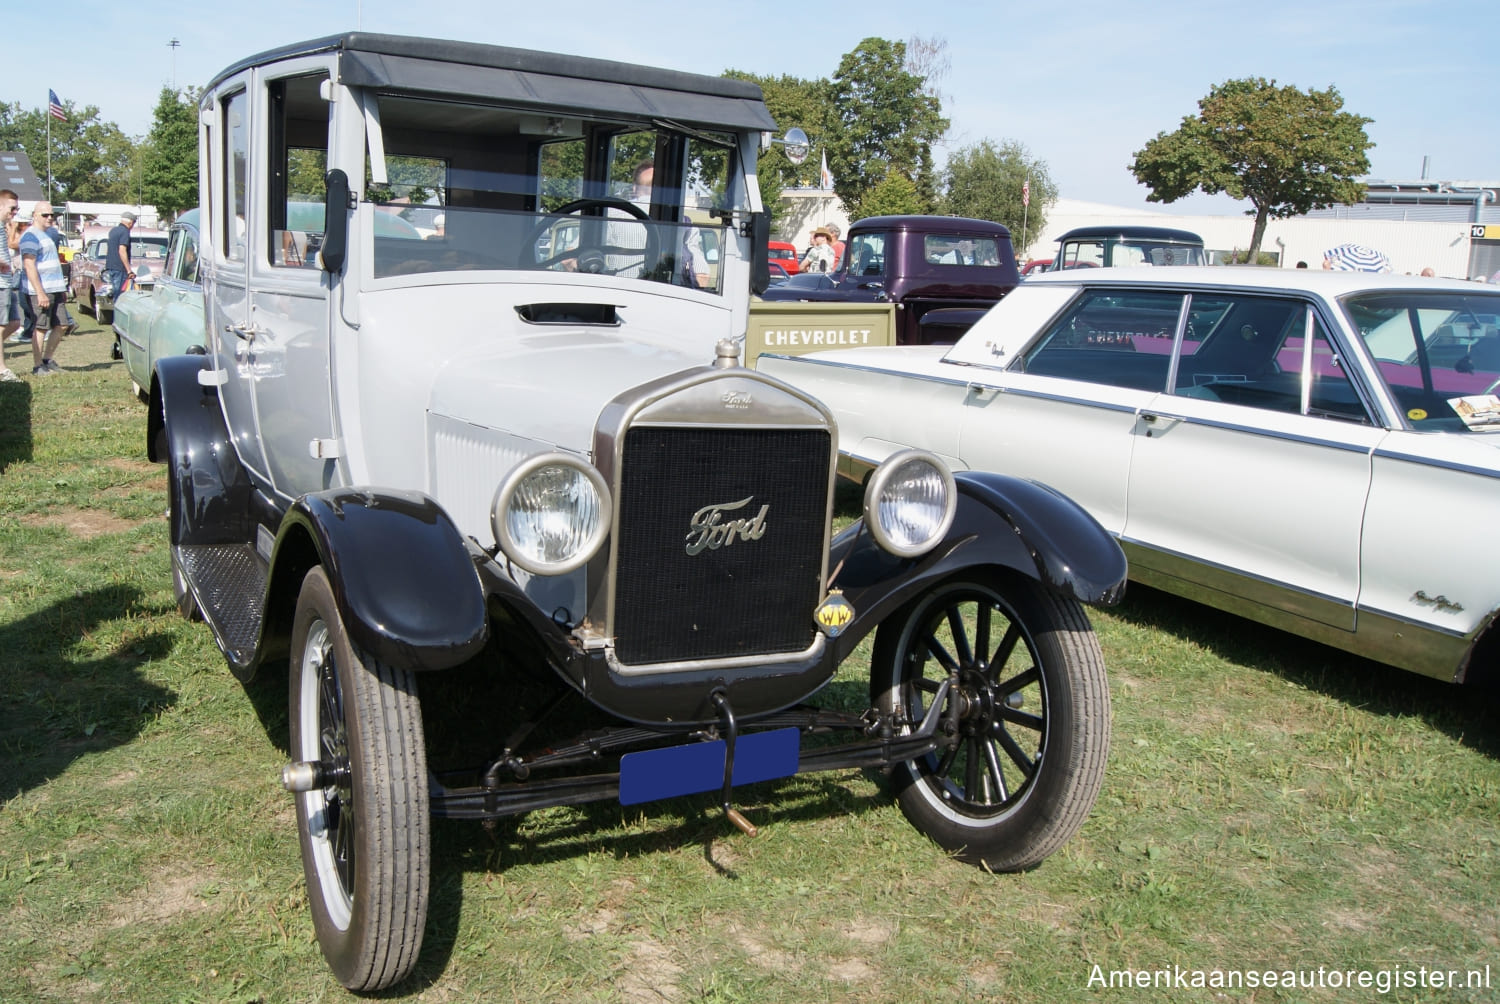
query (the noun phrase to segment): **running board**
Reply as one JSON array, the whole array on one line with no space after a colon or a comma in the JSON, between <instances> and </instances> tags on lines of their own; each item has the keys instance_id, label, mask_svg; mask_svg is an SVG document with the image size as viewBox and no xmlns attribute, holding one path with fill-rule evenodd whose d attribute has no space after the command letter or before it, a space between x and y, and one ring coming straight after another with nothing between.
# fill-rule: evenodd
<instances>
[{"instance_id":1,"label":"running board","mask_svg":"<svg viewBox=\"0 0 1500 1004\"><path fill-rule=\"evenodd\" d=\"M235 666L246 668L254 657L263 621L264 600L268 569L251 543L174 546L175 555L186 575L188 586L227 659Z\"/></svg>"}]
</instances>

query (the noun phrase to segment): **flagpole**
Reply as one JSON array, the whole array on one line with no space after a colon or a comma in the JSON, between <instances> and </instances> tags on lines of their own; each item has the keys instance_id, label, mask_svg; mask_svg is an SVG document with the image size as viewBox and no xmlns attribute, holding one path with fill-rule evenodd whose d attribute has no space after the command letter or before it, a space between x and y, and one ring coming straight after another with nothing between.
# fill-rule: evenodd
<instances>
[{"instance_id":1,"label":"flagpole","mask_svg":"<svg viewBox=\"0 0 1500 1004\"><path fill-rule=\"evenodd\" d=\"M50 205L52 197L52 189L53 183L51 161L51 130L50 123L52 119L51 110L51 93L49 90L49 100L48 113L46 117L47 131L47 197Z\"/></svg>"}]
</instances>

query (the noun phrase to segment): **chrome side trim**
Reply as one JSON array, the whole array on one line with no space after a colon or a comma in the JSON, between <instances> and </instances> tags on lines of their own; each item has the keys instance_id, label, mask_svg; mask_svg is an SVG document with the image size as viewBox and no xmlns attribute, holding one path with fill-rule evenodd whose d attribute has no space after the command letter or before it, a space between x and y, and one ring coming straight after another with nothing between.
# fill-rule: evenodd
<instances>
[{"instance_id":1,"label":"chrome side trim","mask_svg":"<svg viewBox=\"0 0 1500 1004\"><path fill-rule=\"evenodd\" d=\"M966 387L978 382L969 378L952 378L936 376L931 374L907 372L836 360L819 359L812 356L791 356L772 353L761 353L759 359L771 358L801 365L817 366L878 375L941 385ZM957 366L969 366L970 364L953 363Z\"/></svg>"},{"instance_id":2,"label":"chrome side trim","mask_svg":"<svg viewBox=\"0 0 1500 1004\"><path fill-rule=\"evenodd\" d=\"M1415 455L1378 447L1374 452L1374 458L1415 464L1421 466L1464 473L1492 479L1500 479L1500 470L1475 466Z\"/></svg>"},{"instance_id":3,"label":"chrome side trim","mask_svg":"<svg viewBox=\"0 0 1500 1004\"><path fill-rule=\"evenodd\" d=\"M1370 447L1319 437L1290 433L1237 423L1167 412L1153 407L1149 410L1155 416L1183 423L1261 437L1367 455L1371 452Z\"/></svg>"},{"instance_id":4,"label":"chrome side trim","mask_svg":"<svg viewBox=\"0 0 1500 1004\"><path fill-rule=\"evenodd\" d=\"M1143 545L1138 541L1121 541L1130 563L1131 580L1359 656L1447 682L1461 682L1475 641L1485 628L1465 636L1384 612L1354 607L1343 602ZM1316 611L1328 612L1336 607L1353 618L1354 630L1347 630L1312 614Z\"/></svg>"}]
</instances>

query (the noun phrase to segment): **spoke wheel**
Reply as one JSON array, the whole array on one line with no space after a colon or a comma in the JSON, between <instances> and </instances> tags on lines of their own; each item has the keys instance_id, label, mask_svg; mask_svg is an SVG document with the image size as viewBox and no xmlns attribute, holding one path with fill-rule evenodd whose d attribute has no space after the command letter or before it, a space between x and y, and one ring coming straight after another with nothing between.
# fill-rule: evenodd
<instances>
[{"instance_id":1,"label":"spoke wheel","mask_svg":"<svg viewBox=\"0 0 1500 1004\"><path fill-rule=\"evenodd\" d=\"M296 796L299 839L316 935L324 955L339 981L351 990L372 991L389 987L410 973L420 950L428 899L430 825L424 743L414 674L360 655L342 625L326 574L316 567L304 578L294 621L290 690L290 739L293 760L318 762L322 786Z\"/></svg>"},{"instance_id":2,"label":"spoke wheel","mask_svg":"<svg viewBox=\"0 0 1500 1004\"><path fill-rule=\"evenodd\" d=\"M1108 751L1110 705L1102 653L1080 604L1044 591L1027 579L949 580L895 614L879 628L872 666L872 686L877 704L908 732L925 718L944 680L955 679L941 712L953 733L937 751L894 767L891 780L904 813L924 833L961 859L1004 871L1033 868L1067 841L1083 823L1099 792Z\"/></svg>"}]
</instances>

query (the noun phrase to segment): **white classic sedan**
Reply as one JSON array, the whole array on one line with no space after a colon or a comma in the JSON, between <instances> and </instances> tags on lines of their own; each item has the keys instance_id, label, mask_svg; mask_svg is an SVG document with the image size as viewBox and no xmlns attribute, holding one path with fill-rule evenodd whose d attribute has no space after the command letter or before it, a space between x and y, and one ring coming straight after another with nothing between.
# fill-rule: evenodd
<instances>
[{"instance_id":1,"label":"white classic sedan","mask_svg":"<svg viewBox=\"0 0 1500 1004\"><path fill-rule=\"evenodd\" d=\"M1122 542L1135 580L1420 674L1461 682L1496 666L1500 640L1500 466L1500 287L1388 275L1220 267L1065 271L1028 278L954 345L851 349L795 357L761 356L757 368L814 394L838 417L842 472L854 478L900 448L919 447L939 453L956 469L991 470L1042 481L1080 503Z\"/></svg>"}]
</instances>

